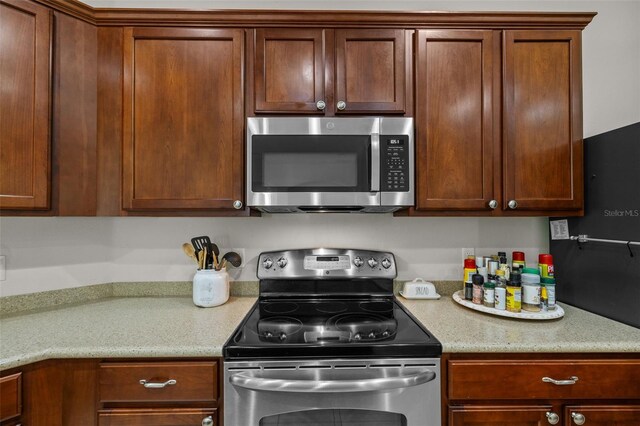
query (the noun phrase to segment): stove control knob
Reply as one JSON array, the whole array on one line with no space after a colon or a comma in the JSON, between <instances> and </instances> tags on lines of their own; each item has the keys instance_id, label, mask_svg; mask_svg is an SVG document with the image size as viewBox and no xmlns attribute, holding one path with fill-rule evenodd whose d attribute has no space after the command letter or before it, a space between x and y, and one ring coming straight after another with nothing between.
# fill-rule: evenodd
<instances>
[{"instance_id":1,"label":"stove control knob","mask_svg":"<svg viewBox=\"0 0 640 426\"><path fill-rule=\"evenodd\" d=\"M361 333L356 333L353 338L354 340L358 341L362 339L362 337Z\"/></svg>"},{"instance_id":2,"label":"stove control knob","mask_svg":"<svg viewBox=\"0 0 640 426\"><path fill-rule=\"evenodd\" d=\"M378 265L378 261L374 258L370 258L368 261L368 265L373 269L374 268Z\"/></svg>"},{"instance_id":3,"label":"stove control knob","mask_svg":"<svg viewBox=\"0 0 640 426\"><path fill-rule=\"evenodd\" d=\"M360 268L364 263L364 262L361 257L358 256L353 259L353 264L358 268Z\"/></svg>"},{"instance_id":4,"label":"stove control knob","mask_svg":"<svg viewBox=\"0 0 640 426\"><path fill-rule=\"evenodd\" d=\"M385 338L390 336L390 332L387 330L386 330L382 333L382 337L384 337Z\"/></svg>"},{"instance_id":5,"label":"stove control knob","mask_svg":"<svg viewBox=\"0 0 640 426\"><path fill-rule=\"evenodd\" d=\"M273 266L273 262L271 258L265 258L262 263L264 269L269 269Z\"/></svg>"},{"instance_id":6,"label":"stove control knob","mask_svg":"<svg viewBox=\"0 0 640 426\"><path fill-rule=\"evenodd\" d=\"M278 337L281 342L283 342L287 339L287 335L283 332L281 332Z\"/></svg>"},{"instance_id":7,"label":"stove control knob","mask_svg":"<svg viewBox=\"0 0 640 426\"><path fill-rule=\"evenodd\" d=\"M375 339L376 337L376 335L374 331L372 331L368 334L368 338L371 339Z\"/></svg>"},{"instance_id":8,"label":"stove control knob","mask_svg":"<svg viewBox=\"0 0 640 426\"><path fill-rule=\"evenodd\" d=\"M391 261L387 258L383 258L382 261L382 266L386 269L388 269L391 265Z\"/></svg>"},{"instance_id":9,"label":"stove control knob","mask_svg":"<svg viewBox=\"0 0 640 426\"><path fill-rule=\"evenodd\" d=\"M287 265L288 262L286 258L282 257L281 257L277 260L276 264L277 262L278 267L283 268Z\"/></svg>"},{"instance_id":10,"label":"stove control knob","mask_svg":"<svg viewBox=\"0 0 640 426\"><path fill-rule=\"evenodd\" d=\"M270 331L266 331L264 334L264 337L268 339L272 338L273 336L273 335Z\"/></svg>"}]
</instances>

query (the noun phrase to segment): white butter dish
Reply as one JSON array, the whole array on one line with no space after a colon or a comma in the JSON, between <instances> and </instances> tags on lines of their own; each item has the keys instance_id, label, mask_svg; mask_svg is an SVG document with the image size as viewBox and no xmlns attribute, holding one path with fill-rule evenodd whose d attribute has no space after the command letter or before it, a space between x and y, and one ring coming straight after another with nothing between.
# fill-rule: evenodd
<instances>
[{"instance_id":1,"label":"white butter dish","mask_svg":"<svg viewBox=\"0 0 640 426\"><path fill-rule=\"evenodd\" d=\"M407 299L435 300L440 299L441 296L437 293L434 284L430 282L426 282L423 278L417 278L412 281L405 283L402 290L398 293L403 297Z\"/></svg>"}]
</instances>

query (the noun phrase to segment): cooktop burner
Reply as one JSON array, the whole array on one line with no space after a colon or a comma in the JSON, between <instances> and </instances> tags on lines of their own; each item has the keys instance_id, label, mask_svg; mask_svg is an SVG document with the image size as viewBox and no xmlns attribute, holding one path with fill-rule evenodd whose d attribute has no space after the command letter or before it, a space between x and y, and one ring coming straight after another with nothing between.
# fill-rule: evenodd
<instances>
[{"instance_id":1,"label":"cooktop burner","mask_svg":"<svg viewBox=\"0 0 640 426\"><path fill-rule=\"evenodd\" d=\"M315 249L262 253L259 258L260 298L222 349L226 359L258 359L350 357L438 357L442 351L440 343L397 302L393 294L393 279L396 275L393 255L389 253L335 249Z\"/></svg>"},{"instance_id":2,"label":"cooktop burner","mask_svg":"<svg viewBox=\"0 0 640 426\"><path fill-rule=\"evenodd\" d=\"M256 329L249 328L245 331L249 334L256 334L260 342L265 342L286 344L321 343L328 344L332 343L361 342L374 341L391 338L396 334L397 322L391 313L393 309L393 301L363 302L356 300L338 300L329 302L300 300L295 302L275 302L271 300L259 301L258 308L259 316ZM364 308L370 305L379 307L386 306L386 316L378 313L367 312ZM280 309L274 310L274 307L287 308L287 316L279 315ZM274 312L279 313L274 316Z\"/></svg>"}]
</instances>

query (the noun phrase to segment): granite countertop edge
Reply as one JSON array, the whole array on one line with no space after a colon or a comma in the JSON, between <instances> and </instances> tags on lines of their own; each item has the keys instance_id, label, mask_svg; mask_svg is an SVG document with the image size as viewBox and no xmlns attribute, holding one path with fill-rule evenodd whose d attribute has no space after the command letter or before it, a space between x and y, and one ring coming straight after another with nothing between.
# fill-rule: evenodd
<instances>
[{"instance_id":1,"label":"granite countertop edge","mask_svg":"<svg viewBox=\"0 0 640 426\"><path fill-rule=\"evenodd\" d=\"M196 308L190 298L183 295L162 297L143 295L137 297L111 297L0 318L0 371L6 370L49 359L92 358L157 358L218 357L222 355L222 347L256 301L256 297L232 297L226 304L213 308ZM565 318L551 321L531 322L499 318L477 313L457 305L451 297L444 296L438 301L410 301L399 298L399 302L441 342L446 353L640 353L640 329L635 328L568 305L562 305L565 310Z\"/></svg>"}]
</instances>

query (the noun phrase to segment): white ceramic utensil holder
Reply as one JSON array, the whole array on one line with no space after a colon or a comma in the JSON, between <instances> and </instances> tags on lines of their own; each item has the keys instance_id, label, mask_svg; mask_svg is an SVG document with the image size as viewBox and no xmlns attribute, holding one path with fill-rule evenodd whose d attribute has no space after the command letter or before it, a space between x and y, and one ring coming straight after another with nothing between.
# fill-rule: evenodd
<instances>
[{"instance_id":1,"label":"white ceramic utensil holder","mask_svg":"<svg viewBox=\"0 0 640 426\"><path fill-rule=\"evenodd\" d=\"M193 301L196 306L205 307L211 307L223 304L229 299L229 276L226 270L217 271L212 269L197 270L193 280Z\"/></svg>"}]
</instances>

